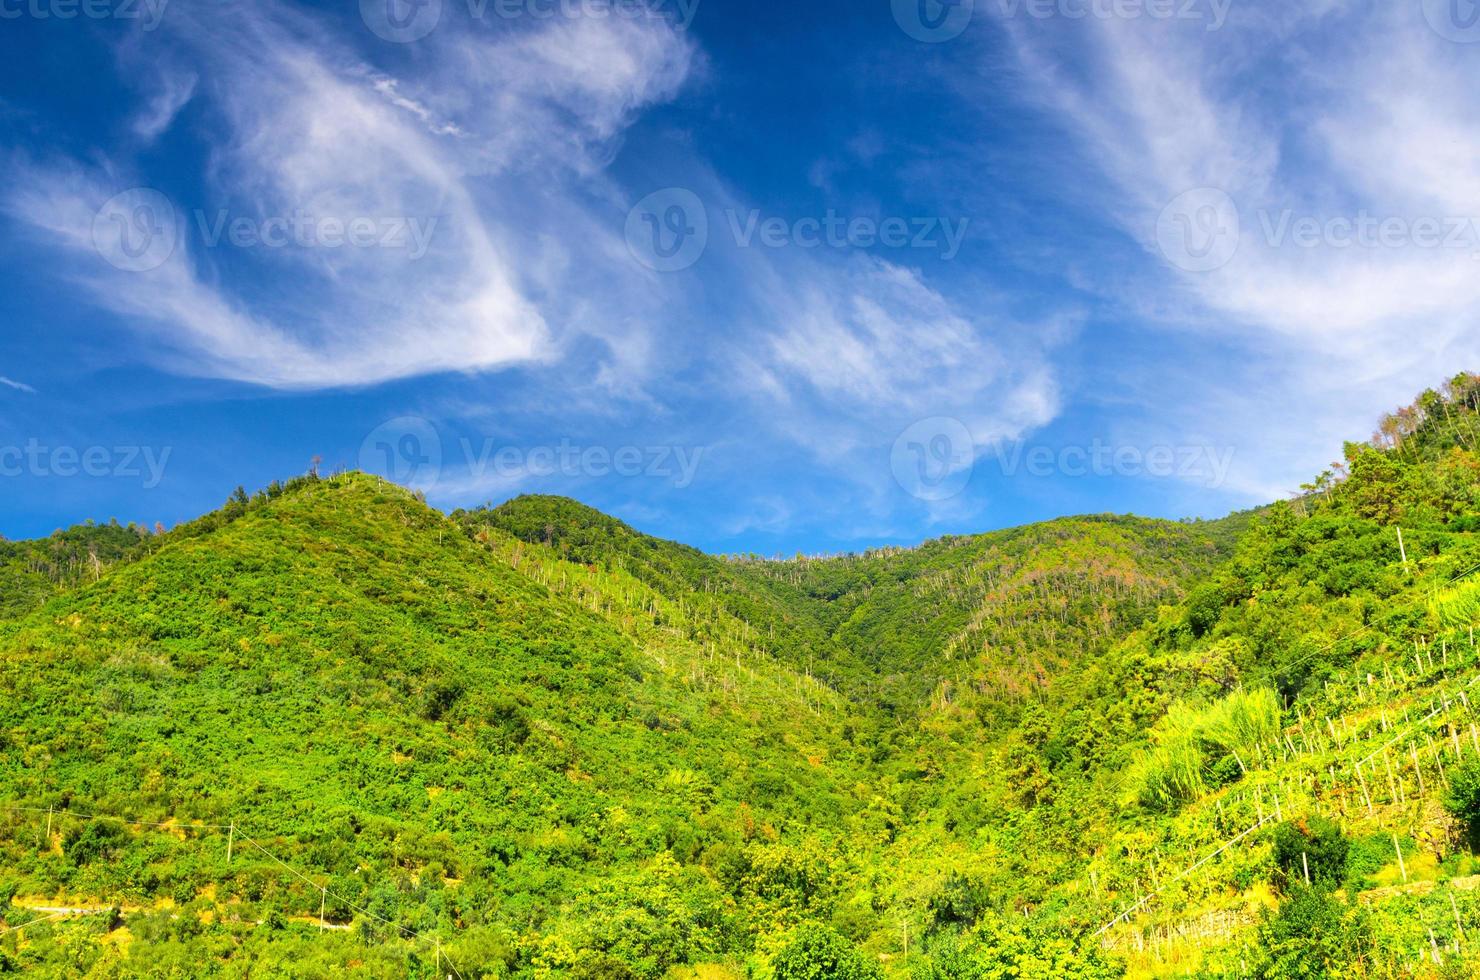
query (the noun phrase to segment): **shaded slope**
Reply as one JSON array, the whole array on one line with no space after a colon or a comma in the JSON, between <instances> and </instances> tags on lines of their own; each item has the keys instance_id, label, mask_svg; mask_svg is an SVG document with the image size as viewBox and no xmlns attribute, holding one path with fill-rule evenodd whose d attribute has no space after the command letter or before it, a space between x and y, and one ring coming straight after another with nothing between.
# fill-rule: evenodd
<instances>
[{"instance_id":1,"label":"shaded slope","mask_svg":"<svg viewBox=\"0 0 1480 980\"><path fill-rule=\"evenodd\" d=\"M1088 660L1225 557L1242 519L1194 525L1120 517L1075 518L984 535L941 539L914 549L893 549L835 558L777 561L714 558L689 547L646 536L573 500L523 496L493 510L454 514L467 527L496 529L545 548L565 561L632 575L657 594L683 601L696 620L708 618L744 623L752 644L868 706L913 712L928 703L943 683L1015 695L1043 685L1069 662Z\"/></svg>"}]
</instances>

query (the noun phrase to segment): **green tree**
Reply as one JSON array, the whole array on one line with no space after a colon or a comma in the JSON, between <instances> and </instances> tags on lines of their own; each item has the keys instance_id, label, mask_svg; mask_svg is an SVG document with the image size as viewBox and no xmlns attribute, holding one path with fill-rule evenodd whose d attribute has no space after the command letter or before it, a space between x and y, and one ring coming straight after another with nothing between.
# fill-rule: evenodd
<instances>
[{"instance_id":1,"label":"green tree","mask_svg":"<svg viewBox=\"0 0 1480 980\"><path fill-rule=\"evenodd\" d=\"M804 924L795 931L793 938L774 962L774 980L882 980L883 974L879 966L869 960L850 943L831 929L813 924Z\"/></svg>"},{"instance_id":2,"label":"green tree","mask_svg":"<svg viewBox=\"0 0 1480 980\"><path fill-rule=\"evenodd\" d=\"M1345 877L1351 845L1338 824L1321 815L1283 822L1274 829L1273 836L1275 860L1289 884L1304 884L1307 870L1312 887L1327 889L1337 887Z\"/></svg>"}]
</instances>

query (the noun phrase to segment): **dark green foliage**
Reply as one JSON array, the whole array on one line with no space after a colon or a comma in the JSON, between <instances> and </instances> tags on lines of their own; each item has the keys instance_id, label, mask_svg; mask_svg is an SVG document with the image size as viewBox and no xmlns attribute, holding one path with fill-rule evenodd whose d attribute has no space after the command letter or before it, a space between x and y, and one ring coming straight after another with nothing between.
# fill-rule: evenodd
<instances>
[{"instance_id":1,"label":"dark green foliage","mask_svg":"<svg viewBox=\"0 0 1480 980\"><path fill-rule=\"evenodd\" d=\"M1322 980L1353 975L1372 955L1373 949L1366 912L1360 907L1349 906L1325 889L1300 887L1259 927L1258 958L1254 974L1262 980Z\"/></svg>"},{"instance_id":2,"label":"dark green foliage","mask_svg":"<svg viewBox=\"0 0 1480 980\"><path fill-rule=\"evenodd\" d=\"M1039 978L1059 980L1116 980L1124 975L1123 968L1092 947L1083 947L1061 936L1036 936L1018 928L1008 928L997 922L984 922L978 929L961 936L946 936L933 945L924 964L915 971L913 980L1017 980L1021 978Z\"/></svg>"},{"instance_id":3,"label":"dark green foliage","mask_svg":"<svg viewBox=\"0 0 1480 980\"><path fill-rule=\"evenodd\" d=\"M1287 887L1304 886L1307 867L1311 886L1318 889L1333 889L1345 879L1351 845L1338 824L1321 815L1282 823L1276 826L1273 833L1274 855L1276 864L1283 874Z\"/></svg>"},{"instance_id":4,"label":"dark green foliage","mask_svg":"<svg viewBox=\"0 0 1480 980\"><path fill-rule=\"evenodd\" d=\"M832 930L819 926L808 924L798 928L788 944L777 957L773 966L775 980L882 980L883 974L877 963L872 963L852 945Z\"/></svg>"},{"instance_id":5,"label":"dark green foliage","mask_svg":"<svg viewBox=\"0 0 1480 980\"><path fill-rule=\"evenodd\" d=\"M65 839L64 850L68 857L75 865L82 866L98 861L111 861L129 840L126 828L119 822L112 820L98 820L83 824L69 831Z\"/></svg>"},{"instance_id":6,"label":"dark green foliage","mask_svg":"<svg viewBox=\"0 0 1480 980\"><path fill-rule=\"evenodd\" d=\"M1188 626L1194 638L1201 638L1211 631L1218 621L1227 602L1227 597L1218 583L1209 583L1191 590L1184 603Z\"/></svg>"},{"instance_id":7,"label":"dark green foliage","mask_svg":"<svg viewBox=\"0 0 1480 980\"><path fill-rule=\"evenodd\" d=\"M1451 769L1449 773L1449 786L1443 797L1445 807L1460 823L1464 830L1469 847L1473 850L1480 850L1480 762L1472 758Z\"/></svg>"},{"instance_id":8,"label":"dark green foliage","mask_svg":"<svg viewBox=\"0 0 1480 980\"><path fill-rule=\"evenodd\" d=\"M940 892L931 898L930 907L933 923L937 927L960 927L973 925L990 909L989 898L984 883L972 877L953 870L948 876Z\"/></svg>"}]
</instances>

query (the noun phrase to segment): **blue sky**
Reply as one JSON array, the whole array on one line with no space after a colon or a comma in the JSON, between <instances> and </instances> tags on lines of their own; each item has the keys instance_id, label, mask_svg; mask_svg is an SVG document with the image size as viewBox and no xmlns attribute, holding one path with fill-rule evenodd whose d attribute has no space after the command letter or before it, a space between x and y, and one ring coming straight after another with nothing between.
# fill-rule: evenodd
<instances>
[{"instance_id":1,"label":"blue sky","mask_svg":"<svg viewBox=\"0 0 1480 980\"><path fill-rule=\"evenodd\" d=\"M447 509L534 492L568 493L656 533L720 552L850 551L1091 511L1213 517L1290 493L1417 390L1480 363L1480 107L1473 102L1480 34L1466 0L1284 3L1220 0L828 0L807 4L721 0L445 0L302 4L258 0L0 0L0 148L8 178L0 188L0 533L27 538L88 517L172 524L218 506L239 483L251 489L310 466L369 468L420 487Z\"/></svg>"}]
</instances>

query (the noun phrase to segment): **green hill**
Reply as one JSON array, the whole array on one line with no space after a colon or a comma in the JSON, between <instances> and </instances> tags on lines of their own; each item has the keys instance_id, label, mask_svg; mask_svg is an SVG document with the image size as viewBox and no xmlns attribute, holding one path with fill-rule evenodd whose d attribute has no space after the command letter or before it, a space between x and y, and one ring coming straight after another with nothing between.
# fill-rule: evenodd
<instances>
[{"instance_id":1,"label":"green hill","mask_svg":"<svg viewBox=\"0 0 1480 980\"><path fill-rule=\"evenodd\" d=\"M295 479L167 533L92 526L0 548L0 967L48 976L807 977L1468 976L1480 969L1467 944L1480 929L1480 731L1469 707L1480 664L1472 633L1480 605L1480 378L1465 374L1394 415L1297 500L1221 521L1182 524L1114 516L1082 518L859 555L785 561L718 557L650 537L574 501L536 496L444 517L409 493L362 474Z\"/></svg>"}]
</instances>

